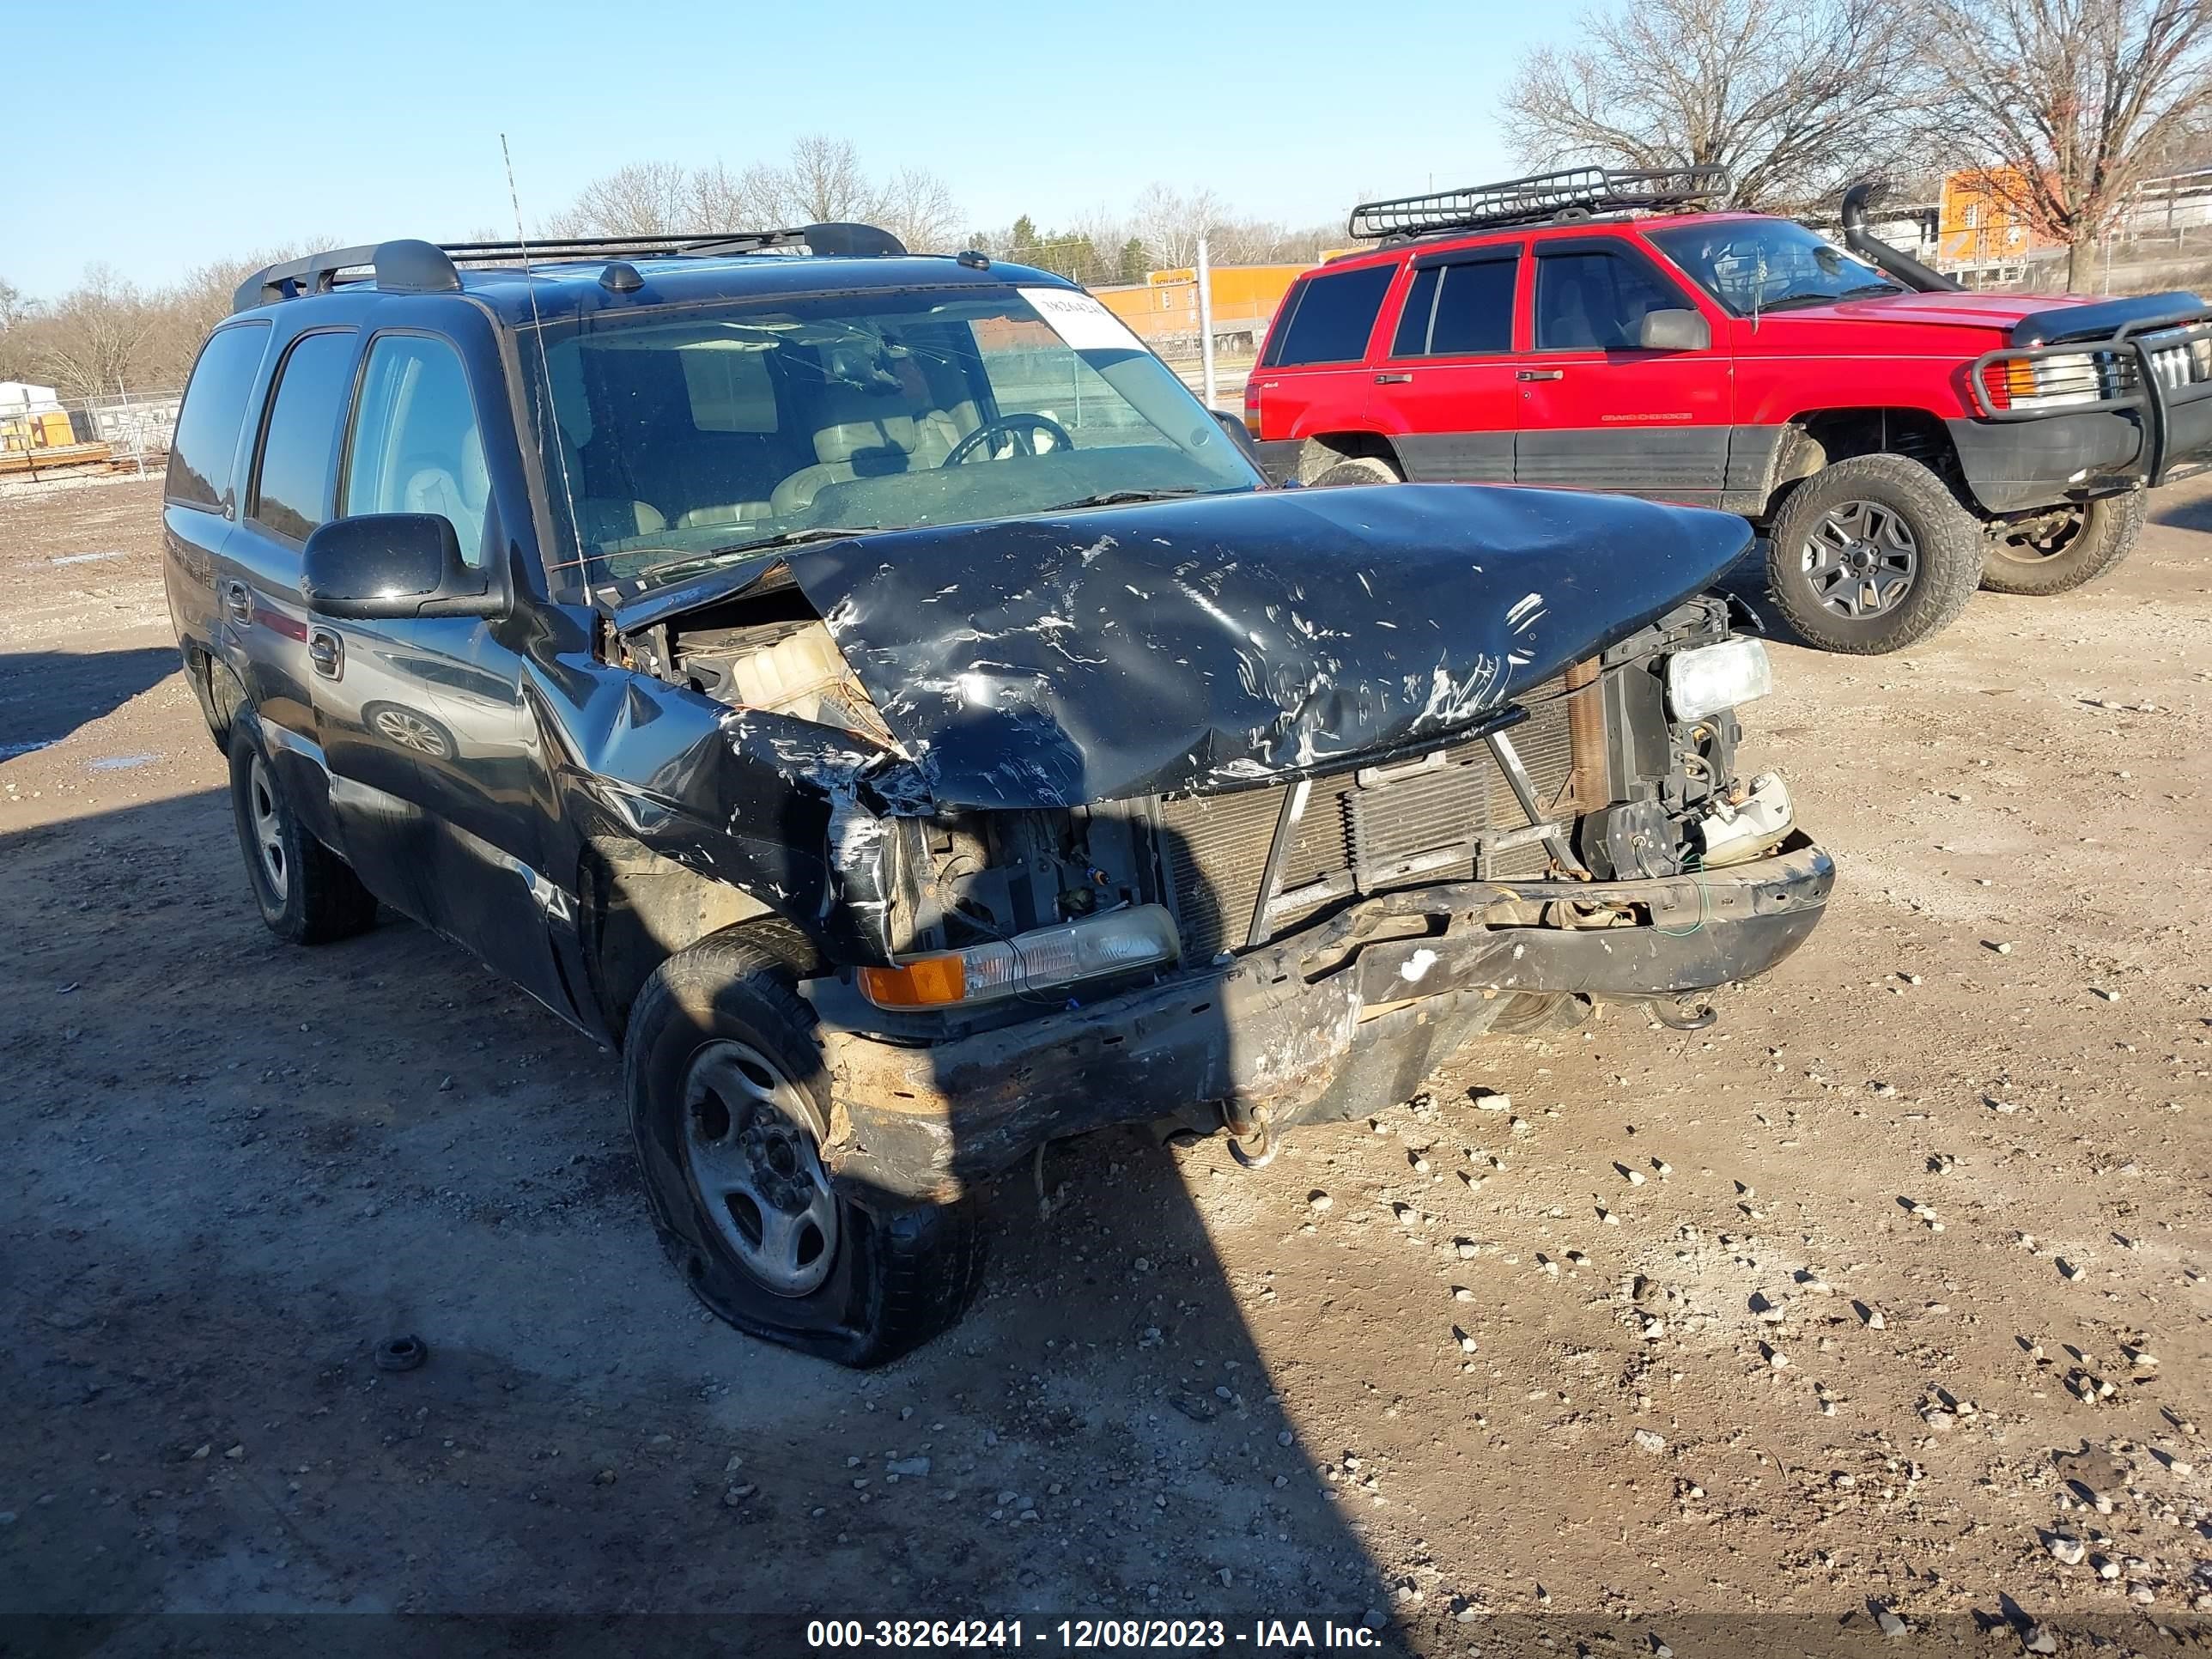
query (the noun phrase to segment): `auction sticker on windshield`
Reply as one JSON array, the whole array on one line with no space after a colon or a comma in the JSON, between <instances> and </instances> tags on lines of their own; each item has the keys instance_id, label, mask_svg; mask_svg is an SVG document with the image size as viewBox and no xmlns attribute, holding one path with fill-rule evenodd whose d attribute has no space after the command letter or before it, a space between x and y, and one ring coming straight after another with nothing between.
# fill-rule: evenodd
<instances>
[{"instance_id":1,"label":"auction sticker on windshield","mask_svg":"<svg viewBox=\"0 0 2212 1659\"><path fill-rule=\"evenodd\" d=\"M1099 349L1143 350L1143 344L1119 318L1092 296L1080 292L1058 289L1022 288L1016 291L1070 347L1078 351Z\"/></svg>"}]
</instances>

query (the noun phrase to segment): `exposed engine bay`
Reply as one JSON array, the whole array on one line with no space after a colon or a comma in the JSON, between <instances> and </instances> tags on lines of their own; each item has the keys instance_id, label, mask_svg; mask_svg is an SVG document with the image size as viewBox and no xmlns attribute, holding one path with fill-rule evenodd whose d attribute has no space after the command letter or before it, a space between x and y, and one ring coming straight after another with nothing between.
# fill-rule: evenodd
<instances>
[{"instance_id":1,"label":"exposed engine bay","mask_svg":"<svg viewBox=\"0 0 2212 1659\"><path fill-rule=\"evenodd\" d=\"M1493 713L1486 738L1462 732L1383 764L1240 790L1025 811L886 810L880 866L886 945L894 957L1012 942L1048 928L1146 907L1164 907L1173 918L1186 967L1226 956L1320 918L1364 894L1477 876L1582 879L1659 878L1752 859L1779 844L1792 824L1786 789L1771 774L1743 784L1734 774L1741 730L1734 708L1674 683L1699 653L1745 653L1754 695L1765 689L1763 647L1732 637L1730 602L1702 595ZM764 711L829 727L882 752L884 765L911 760L823 623L794 584L771 577L738 604L665 624L648 647L656 672L738 711Z\"/></svg>"}]
</instances>

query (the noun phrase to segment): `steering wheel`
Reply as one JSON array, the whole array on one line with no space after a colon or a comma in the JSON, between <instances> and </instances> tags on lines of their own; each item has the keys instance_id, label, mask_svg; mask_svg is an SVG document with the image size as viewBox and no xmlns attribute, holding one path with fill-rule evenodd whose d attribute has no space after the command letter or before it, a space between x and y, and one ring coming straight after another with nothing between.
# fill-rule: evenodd
<instances>
[{"instance_id":1,"label":"steering wheel","mask_svg":"<svg viewBox=\"0 0 2212 1659\"><path fill-rule=\"evenodd\" d=\"M944 469L963 464L997 436L1004 434L1019 453L1033 457L1039 453L1031 434L1042 434L1052 440L1054 448L1071 449L1074 447L1070 434L1056 422L1041 414L1018 412L1000 416L983 423L958 441L940 464Z\"/></svg>"}]
</instances>

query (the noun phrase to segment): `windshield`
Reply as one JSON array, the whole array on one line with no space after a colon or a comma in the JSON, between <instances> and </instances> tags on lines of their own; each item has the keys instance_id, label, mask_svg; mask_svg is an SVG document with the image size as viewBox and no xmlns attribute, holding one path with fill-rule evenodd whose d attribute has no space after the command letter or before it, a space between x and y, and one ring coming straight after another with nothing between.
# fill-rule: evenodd
<instances>
[{"instance_id":1,"label":"windshield","mask_svg":"<svg viewBox=\"0 0 2212 1659\"><path fill-rule=\"evenodd\" d=\"M821 536L1042 514L1095 501L1249 490L1262 482L1238 447L1183 385L1095 299L1072 289L1006 288L860 294L601 314L548 336L544 363L561 452L547 468L553 495L568 506L587 580L662 580Z\"/></svg>"},{"instance_id":2,"label":"windshield","mask_svg":"<svg viewBox=\"0 0 2212 1659\"><path fill-rule=\"evenodd\" d=\"M1802 226L1777 219L1722 220L1647 232L1650 240L1719 302L1737 316L1842 299L1906 291L1877 270L1845 253Z\"/></svg>"}]
</instances>

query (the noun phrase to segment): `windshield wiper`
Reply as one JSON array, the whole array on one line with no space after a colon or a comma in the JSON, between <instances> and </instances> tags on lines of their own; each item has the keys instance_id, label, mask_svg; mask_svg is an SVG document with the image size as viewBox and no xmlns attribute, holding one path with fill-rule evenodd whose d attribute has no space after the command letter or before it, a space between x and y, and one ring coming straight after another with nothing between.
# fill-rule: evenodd
<instances>
[{"instance_id":1,"label":"windshield wiper","mask_svg":"<svg viewBox=\"0 0 2212 1659\"><path fill-rule=\"evenodd\" d=\"M1056 511L1132 503L1224 492L1203 490L1193 486L1147 489L1127 489L1105 491L1057 504L1045 510Z\"/></svg>"},{"instance_id":2,"label":"windshield wiper","mask_svg":"<svg viewBox=\"0 0 2212 1659\"><path fill-rule=\"evenodd\" d=\"M806 527L781 532L767 537L720 546L674 564L653 567L647 572L641 572L658 580L708 568L732 555L757 552L818 541L842 539L883 528L878 525Z\"/></svg>"},{"instance_id":3,"label":"windshield wiper","mask_svg":"<svg viewBox=\"0 0 2212 1659\"><path fill-rule=\"evenodd\" d=\"M1832 294L1802 293L1787 295L1765 302L1763 308L1768 312L1817 305L1832 304L1848 299L1905 292L1902 288L1887 282L1857 285Z\"/></svg>"}]
</instances>

